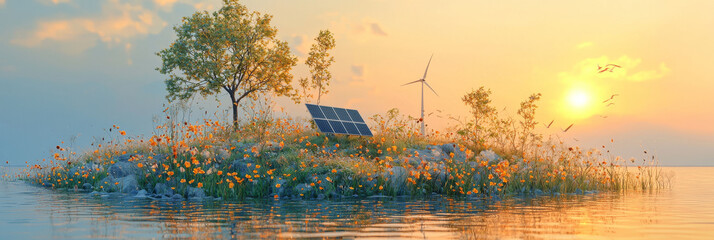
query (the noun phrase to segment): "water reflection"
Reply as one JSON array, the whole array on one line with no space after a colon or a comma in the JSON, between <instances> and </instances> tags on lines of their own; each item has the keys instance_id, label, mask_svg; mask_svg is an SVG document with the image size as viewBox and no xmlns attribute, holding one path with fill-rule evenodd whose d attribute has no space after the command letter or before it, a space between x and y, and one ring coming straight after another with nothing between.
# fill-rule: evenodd
<instances>
[{"instance_id":1,"label":"water reflection","mask_svg":"<svg viewBox=\"0 0 714 240\"><path fill-rule=\"evenodd\" d=\"M648 238L696 238L709 239L714 237L708 230L714 226L714 210L710 199L714 199L714 178L707 175L713 168L677 170L679 178L673 189L657 193L601 194L590 195L554 196L498 201L455 199L436 196L428 199L395 198L350 199L339 201L293 201L258 199L239 202L211 202L161 201L113 196L99 199L76 193L58 193L16 182L0 183L0 229L9 238L70 238L91 239L102 238L135 239L139 238L236 239L271 238L416 238L420 239L451 238L489 239L496 238L588 239L621 237Z\"/></svg>"}]
</instances>

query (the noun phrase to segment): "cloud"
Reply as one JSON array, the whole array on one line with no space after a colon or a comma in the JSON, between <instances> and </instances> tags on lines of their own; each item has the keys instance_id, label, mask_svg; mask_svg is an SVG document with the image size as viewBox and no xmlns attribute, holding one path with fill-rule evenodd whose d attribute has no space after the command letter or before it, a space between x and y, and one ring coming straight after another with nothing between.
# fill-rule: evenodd
<instances>
[{"instance_id":1,"label":"cloud","mask_svg":"<svg viewBox=\"0 0 714 240\"><path fill-rule=\"evenodd\" d=\"M294 52L295 52L298 57L306 57L308 53L310 48L310 44L308 40L307 42L308 37L305 35L300 35L294 34L296 35L292 35L288 41L289 45L293 51Z\"/></svg>"},{"instance_id":2,"label":"cloud","mask_svg":"<svg viewBox=\"0 0 714 240\"><path fill-rule=\"evenodd\" d=\"M154 0L154 4L158 7L165 11L171 11L173 7L176 3L180 3L194 7L197 10L204 11L211 11L216 10L222 6L223 2L220 0Z\"/></svg>"},{"instance_id":3,"label":"cloud","mask_svg":"<svg viewBox=\"0 0 714 240\"><path fill-rule=\"evenodd\" d=\"M383 36L387 36L387 33L384 32L378 23L371 23L370 25L371 31L373 34Z\"/></svg>"},{"instance_id":4,"label":"cloud","mask_svg":"<svg viewBox=\"0 0 714 240\"><path fill-rule=\"evenodd\" d=\"M128 3L121 3L117 0L110 0L103 5L102 15L94 17L86 17L38 21L36 29L18 33L10 43L30 48L38 47L50 42L56 42L73 51L82 51L95 46L99 41L110 45L123 43L142 36L159 33L167 24L154 12L146 9L142 6Z\"/></svg>"},{"instance_id":5,"label":"cloud","mask_svg":"<svg viewBox=\"0 0 714 240\"><path fill-rule=\"evenodd\" d=\"M581 61L576 64L572 71L558 73L561 78L582 80L593 79L612 79L639 82L663 78L671 71L666 65L665 63L661 63L657 69L647 70L639 70L642 59L630 57L626 55L624 55L618 58L610 58L606 56L602 56L597 58L588 58ZM601 72L603 69L608 68L607 64L614 64L620 66Z\"/></svg>"},{"instance_id":6,"label":"cloud","mask_svg":"<svg viewBox=\"0 0 714 240\"><path fill-rule=\"evenodd\" d=\"M585 42L578 44L576 47L576 48L581 49L589 47L593 45L593 43L591 42Z\"/></svg>"},{"instance_id":7,"label":"cloud","mask_svg":"<svg viewBox=\"0 0 714 240\"><path fill-rule=\"evenodd\" d=\"M5 4L5 0L0 0L0 7L3 7Z\"/></svg>"},{"instance_id":8,"label":"cloud","mask_svg":"<svg viewBox=\"0 0 714 240\"><path fill-rule=\"evenodd\" d=\"M658 70L654 70L642 71L635 73L627 77L627 79L633 81L638 82L645 81L653 79L658 79L663 77L671 71L664 63L661 63Z\"/></svg>"},{"instance_id":9,"label":"cloud","mask_svg":"<svg viewBox=\"0 0 714 240\"><path fill-rule=\"evenodd\" d=\"M351 70L354 77L359 77L361 78L364 74L364 65L351 65Z\"/></svg>"}]
</instances>

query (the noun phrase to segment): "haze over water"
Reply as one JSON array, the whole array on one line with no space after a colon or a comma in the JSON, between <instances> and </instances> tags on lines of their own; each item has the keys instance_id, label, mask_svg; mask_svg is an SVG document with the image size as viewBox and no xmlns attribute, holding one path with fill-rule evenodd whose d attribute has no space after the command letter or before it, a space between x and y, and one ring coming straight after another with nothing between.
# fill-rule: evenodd
<instances>
[{"instance_id":1,"label":"haze over water","mask_svg":"<svg viewBox=\"0 0 714 240\"><path fill-rule=\"evenodd\" d=\"M424 198L367 198L326 201L267 200L259 199L236 202L206 202L166 201L113 197L94 199L80 193L55 192L18 182L0 182L0 230L4 239L85 239L108 238L133 239L172 238L224 239L311 237L382 238L386 239L401 238L466 238L489 239L515 238L554 239L599 239L622 238L651 239L713 239L714 234L711 230L714 226L714 179L712 167L676 167L664 169L674 176L671 189L653 193L604 193L588 195L547 196L525 199L517 198L499 201L452 199L437 196Z\"/></svg>"}]
</instances>

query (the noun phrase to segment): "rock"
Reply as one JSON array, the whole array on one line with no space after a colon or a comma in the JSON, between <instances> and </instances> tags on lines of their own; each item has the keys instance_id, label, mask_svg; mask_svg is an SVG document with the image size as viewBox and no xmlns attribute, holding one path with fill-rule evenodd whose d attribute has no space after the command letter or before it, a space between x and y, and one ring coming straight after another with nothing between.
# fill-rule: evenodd
<instances>
[{"instance_id":1,"label":"rock","mask_svg":"<svg viewBox=\"0 0 714 240\"><path fill-rule=\"evenodd\" d=\"M174 191L164 183L157 183L154 188L154 193L161 196L172 196L174 193Z\"/></svg>"},{"instance_id":2,"label":"rock","mask_svg":"<svg viewBox=\"0 0 714 240\"><path fill-rule=\"evenodd\" d=\"M312 187L308 184L303 183L297 185L292 189L295 191L292 191L298 195L298 197L301 193L303 196L308 195L312 192Z\"/></svg>"},{"instance_id":3,"label":"rock","mask_svg":"<svg viewBox=\"0 0 714 240\"><path fill-rule=\"evenodd\" d=\"M486 150L482 151L479 153L479 157L482 158L482 159L490 162L499 160L500 158L500 156L496 154L496 153L489 149L490 150Z\"/></svg>"},{"instance_id":4,"label":"rock","mask_svg":"<svg viewBox=\"0 0 714 240\"><path fill-rule=\"evenodd\" d=\"M112 159L116 162L128 162L128 160L132 158L133 154L122 154L124 155L116 156Z\"/></svg>"},{"instance_id":5,"label":"rock","mask_svg":"<svg viewBox=\"0 0 714 240\"><path fill-rule=\"evenodd\" d=\"M117 191L118 189L118 181L116 181L116 179L110 175L106 177L99 181L99 188L104 191L109 192Z\"/></svg>"},{"instance_id":6,"label":"rock","mask_svg":"<svg viewBox=\"0 0 714 240\"><path fill-rule=\"evenodd\" d=\"M175 194L170 198L174 200L179 200L183 199L183 196L179 194Z\"/></svg>"},{"instance_id":7,"label":"rock","mask_svg":"<svg viewBox=\"0 0 714 240\"><path fill-rule=\"evenodd\" d=\"M189 200L190 199L202 199L206 197L204 190L202 188L198 188L190 187L187 190Z\"/></svg>"},{"instance_id":8,"label":"rock","mask_svg":"<svg viewBox=\"0 0 714 240\"><path fill-rule=\"evenodd\" d=\"M236 159L231 165L231 170L237 172L239 177L244 177L246 173L252 175L252 172L256 165L252 164L252 159L250 158L246 158L248 159ZM249 162L252 165L248 166ZM249 161L246 160L251 160Z\"/></svg>"},{"instance_id":9,"label":"rock","mask_svg":"<svg viewBox=\"0 0 714 240\"><path fill-rule=\"evenodd\" d=\"M578 188L578 189L575 190L575 194L583 194L583 191L582 190Z\"/></svg>"},{"instance_id":10,"label":"rock","mask_svg":"<svg viewBox=\"0 0 714 240\"><path fill-rule=\"evenodd\" d=\"M405 168L400 166L396 166L389 169L385 172L384 176L387 177L390 185L397 193L398 194L402 194L405 190L406 181L407 177L407 172Z\"/></svg>"},{"instance_id":11,"label":"rock","mask_svg":"<svg viewBox=\"0 0 714 240\"><path fill-rule=\"evenodd\" d=\"M82 189L85 190L90 190L94 188L92 184L88 183L84 183L82 186Z\"/></svg>"},{"instance_id":12,"label":"rock","mask_svg":"<svg viewBox=\"0 0 714 240\"><path fill-rule=\"evenodd\" d=\"M444 154L448 156L452 153L454 154L454 155L453 159L457 161L463 162L464 161L469 157L467 153L467 149L463 148L465 150L464 151L460 150L463 149L455 143L448 143L446 144L441 145L441 148Z\"/></svg>"},{"instance_id":13,"label":"rock","mask_svg":"<svg viewBox=\"0 0 714 240\"><path fill-rule=\"evenodd\" d=\"M148 198L147 191L142 189L141 191L140 189L134 197L137 198Z\"/></svg>"},{"instance_id":14,"label":"rock","mask_svg":"<svg viewBox=\"0 0 714 240\"><path fill-rule=\"evenodd\" d=\"M96 191L94 191L90 193L87 195L90 197L100 197L100 193Z\"/></svg>"},{"instance_id":15,"label":"rock","mask_svg":"<svg viewBox=\"0 0 714 240\"><path fill-rule=\"evenodd\" d=\"M119 181L119 188L120 192L125 193L130 193L136 191L138 188L138 181L136 180L136 176L132 175L117 179L118 183Z\"/></svg>"},{"instance_id":16,"label":"rock","mask_svg":"<svg viewBox=\"0 0 714 240\"><path fill-rule=\"evenodd\" d=\"M139 174L140 170L134 162L123 161L121 162L117 162L111 166L109 167L108 171L111 176L115 178L119 178L124 177L130 175L134 175Z\"/></svg>"},{"instance_id":17,"label":"rock","mask_svg":"<svg viewBox=\"0 0 714 240\"><path fill-rule=\"evenodd\" d=\"M216 152L216 159L218 162L222 162L226 160L230 157L230 152L224 148L218 148L218 149Z\"/></svg>"}]
</instances>

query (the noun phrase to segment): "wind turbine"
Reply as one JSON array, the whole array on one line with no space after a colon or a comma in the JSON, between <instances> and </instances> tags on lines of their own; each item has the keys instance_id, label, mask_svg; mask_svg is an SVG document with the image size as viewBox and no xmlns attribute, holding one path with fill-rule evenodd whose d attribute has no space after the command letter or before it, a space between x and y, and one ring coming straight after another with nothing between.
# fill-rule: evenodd
<instances>
[{"instance_id":1,"label":"wind turbine","mask_svg":"<svg viewBox=\"0 0 714 240\"><path fill-rule=\"evenodd\" d=\"M426 81L426 77L431 60L433 58L433 54L432 54L426 68L424 75L421 79L401 85L403 86L415 83L421 82L421 116L420 120L421 124L421 132L422 136L425 136L425 132L424 111L424 85L425 85L430 89L438 96L438 95L435 91Z\"/></svg>"}]
</instances>

